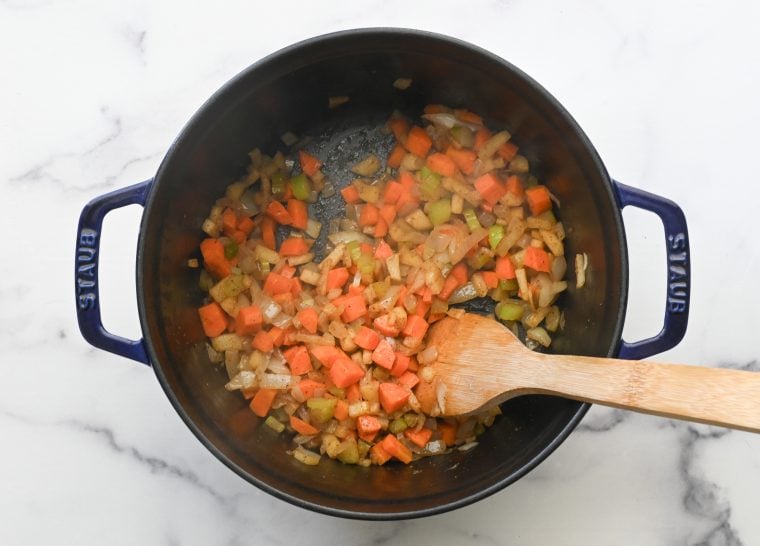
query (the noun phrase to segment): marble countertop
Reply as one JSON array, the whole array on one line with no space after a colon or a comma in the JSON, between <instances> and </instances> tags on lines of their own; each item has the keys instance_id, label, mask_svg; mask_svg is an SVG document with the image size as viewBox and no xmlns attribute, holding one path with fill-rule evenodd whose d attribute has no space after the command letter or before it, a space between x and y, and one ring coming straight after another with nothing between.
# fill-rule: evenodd
<instances>
[{"instance_id":1,"label":"marble countertop","mask_svg":"<svg viewBox=\"0 0 760 546\"><path fill-rule=\"evenodd\" d=\"M692 249L693 291L689 331L679 346L654 360L758 370L758 299L753 289L760 266L756 224L758 133L760 125L760 4L740 1L539 2L496 0L467 3L389 0L192 3L175 1L0 0L0 104L0 189L6 213L0 216L3 233L16 233L17 243L5 245L0 267L0 342L3 379L0 383L0 484L0 544L372 544L490 545L495 544L657 544L760 545L757 493L760 488L760 436L594 407L568 441L527 477L481 502L443 515L402 522L366 522L335 519L291 506L250 486L217 461L195 438L173 410L149 368L90 347L80 336L75 319L71 272L77 219L83 204L96 195L152 177L169 144L198 106L228 79L254 61L288 44L328 31L368 26L403 26L435 31L473 42L516 64L548 89L583 126L614 178L678 201L688 218ZM631 293L624 337L637 340L659 330L665 295L665 256L661 226L651 214L625 211L631 259ZM132 339L140 336L134 289L134 249L141 209L134 206L109 215L103 234L101 288L105 325Z\"/></svg>"}]
</instances>

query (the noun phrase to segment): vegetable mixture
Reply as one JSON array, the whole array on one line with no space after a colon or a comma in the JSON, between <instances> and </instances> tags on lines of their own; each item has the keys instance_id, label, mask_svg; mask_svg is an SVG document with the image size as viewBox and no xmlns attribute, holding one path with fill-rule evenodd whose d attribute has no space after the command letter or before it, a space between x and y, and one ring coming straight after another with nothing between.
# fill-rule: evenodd
<instances>
[{"instance_id":1,"label":"vegetable mixture","mask_svg":"<svg viewBox=\"0 0 760 546\"><path fill-rule=\"evenodd\" d=\"M345 203L345 217L324 225L309 216L309 203L336 191L322 172L322 161L301 148L291 160L279 152L273 158L252 150L247 176L231 184L203 224L201 287L208 292L207 303L198 309L212 362L226 365L229 391L240 391L256 415L275 432L293 434L293 456L304 464L317 464L323 455L350 464L383 464L393 459L406 463L426 456L475 447L477 436L497 417L498 408L473 416L442 419L435 375L436 348L425 346L428 326L447 315L459 317L465 310L451 306L487 296L496 302L495 316L521 335L532 348L551 345L551 334L561 328L562 315L554 300L565 288L564 226L553 215L553 195L529 171L529 163L505 131L491 132L476 113L430 104L422 117L423 127L396 113L386 123L396 142L388 157L369 155L351 168L358 177L340 191ZM320 262L311 247L326 229L329 243Z\"/></svg>"}]
</instances>

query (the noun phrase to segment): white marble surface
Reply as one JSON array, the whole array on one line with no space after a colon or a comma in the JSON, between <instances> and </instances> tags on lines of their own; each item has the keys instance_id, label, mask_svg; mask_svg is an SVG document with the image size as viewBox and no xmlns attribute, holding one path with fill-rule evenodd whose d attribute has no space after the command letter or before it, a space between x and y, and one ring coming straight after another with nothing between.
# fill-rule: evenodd
<instances>
[{"instance_id":1,"label":"white marble surface","mask_svg":"<svg viewBox=\"0 0 760 546\"><path fill-rule=\"evenodd\" d=\"M173 1L0 0L0 186L4 210L0 222L6 240L0 261L0 349L3 374L0 384L0 544L434 544L438 545L547 544L760 545L757 493L760 488L760 436L593 408L581 426L550 458L520 482L477 504L440 516L404 522L376 523L341 520L305 511L263 494L237 477L201 446L173 411L150 369L89 347L75 326L72 269L76 220L85 201L106 191L151 177L173 138L197 107L219 86L250 63L283 46L323 32L365 26L402 26L433 30L473 42L515 63L554 93L585 129L615 178L676 200L689 219L693 260L693 292L690 328L681 345L656 359L758 369L756 280L760 265L756 211L760 76L760 9L756 2L641 0L635 3L474 0L465 9L446 2L395 0L236 2L196 3ZM631 302L625 336L633 340L658 330L665 286L663 243L659 224L644 213L626 213L631 251ZM132 338L139 335L132 275L139 208L112 214L105 228L102 257L102 293L106 326Z\"/></svg>"}]
</instances>

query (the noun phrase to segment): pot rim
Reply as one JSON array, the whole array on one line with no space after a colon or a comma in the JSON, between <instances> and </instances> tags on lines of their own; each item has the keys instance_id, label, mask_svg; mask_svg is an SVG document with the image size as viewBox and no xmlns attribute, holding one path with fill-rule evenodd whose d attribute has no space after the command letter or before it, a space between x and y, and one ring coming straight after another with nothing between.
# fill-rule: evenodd
<instances>
[{"instance_id":1,"label":"pot rim","mask_svg":"<svg viewBox=\"0 0 760 546\"><path fill-rule=\"evenodd\" d=\"M571 127L579 141L587 151L594 167L606 182L604 186L607 198L612 208L620 252L621 269L619 310L612 343L607 353L611 358L617 354L621 341L628 294L628 260L627 245L622 218L612 180L596 150L580 126L564 107L534 79L508 61L474 44L439 33L415 29L388 27L365 27L322 34L300 41L271 53L250 65L228 80L203 103L186 123L168 148L155 175L152 186L158 183L174 152L186 138L198 128L201 121L214 106L251 74L278 62L284 57L293 55L304 49L358 36L390 38L409 35L423 39L445 43L480 56L515 73ZM189 416L169 385L161 365L152 364L152 368L166 396L185 424L202 444L219 460L243 479L275 497L294 505L327 515L351 519L372 520L397 520L431 516L466 506L490 496L523 477L539 465L563 442L582 420L592 404L579 402L573 416L556 436L536 455L519 469L475 493L455 501L417 510L372 512L347 510L310 502L282 491L251 475L215 446ZM139 234L136 263L138 313L142 325L147 324L144 280L142 273L145 245L145 225L150 214L155 193L151 187L143 212ZM160 363L147 327L142 326L145 344L151 363ZM386 49L393 50L392 39Z\"/></svg>"}]
</instances>

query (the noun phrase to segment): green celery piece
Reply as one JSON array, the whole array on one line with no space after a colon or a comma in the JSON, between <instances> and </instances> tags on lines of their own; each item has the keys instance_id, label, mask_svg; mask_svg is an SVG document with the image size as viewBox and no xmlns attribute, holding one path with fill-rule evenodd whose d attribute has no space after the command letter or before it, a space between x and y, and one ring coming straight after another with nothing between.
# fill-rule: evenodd
<instances>
[{"instance_id":1,"label":"green celery piece","mask_svg":"<svg viewBox=\"0 0 760 546\"><path fill-rule=\"evenodd\" d=\"M361 254L358 260L356 260L356 264L359 271L363 274L371 275L375 269L375 259L370 255L365 254Z\"/></svg>"},{"instance_id":2,"label":"green celery piece","mask_svg":"<svg viewBox=\"0 0 760 546\"><path fill-rule=\"evenodd\" d=\"M389 431L393 434L397 434L406 430L408 426L404 418L397 418L392 421L389 425Z\"/></svg>"},{"instance_id":3,"label":"green celery piece","mask_svg":"<svg viewBox=\"0 0 760 546\"><path fill-rule=\"evenodd\" d=\"M371 285L376 296L380 299L384 297L388 290L389 286L386 282L376 282Z\"/></svg>"},{"instance_id":4,"label":"green celery piece","mask_svg":"<svg viewBox=\"0 0 760 546\"><path fill-rule=\"evenodd\" d=\"M494 250L503 238L505 234L505 227L499 224L495 224L489 227L488 234L489 244L492 250Z\"/></svg>"},{"instance_id":5,"label":"green celery piece","mask_svg":"<svg viewBox=\"0 0 760 546\"><path fill-rule=\"evenodd\" d=\"M473 208L464 209L463 214L467 225L471 232L473 232L478 229L482 227L479 221L475 212Z\"/></svg>"},{"instance_id":6,"label":"green celery piece","mask_svg":"<svg viewBox=\"0 0 760 546\"><path fill-rule=\"evenodd\" d=\"M224 245L224 255L227 260L231 260L237 256L239 247L236 241L231 240Z\"/></svg>"},{"instance_id":7,"label":"green celery piece","mask_svg":"<svg viewBox=\"0 0 760 546\"><path fill-rule=\"evenodd\" d=\"M513 321L521 319L525 309L519 304L508 302L501 302L497 304L495 311L496 315L500 320L509 321Z\"/></svg>"},{"instance_id":8,"label":"green celery piece","mask_svg":"<svg viewBox=\"0 0 760 546\"><path fill-rule=\"evenodd\" d=\"M369 451L371 447L371 445L363 440L359 440L357 443L358 447L358 452L359 458L364 458L367 454Z\"/></svg>"},{"instance_id":9,"label":"green celery piece","mask_svg":"<svg viewBox=\"0 0 760 546\"><path fill-rule=\"evenodd\" d=\"M285 429L285 425L272 416L268 416L263 423L276 432L281 433Z\"/></svg>"},{"instance_id":10,"label":"green celery piece","mask_svg":"<svg viewBox=\"0 0 760 546\"><path fill-rule=\"evenodd\" d=\"M273 194L279 194L284 193L285 189L286 177L282 172L278 171L272 175L271 180L271 190Z\"/></svg>"},{"instance_id":11,"label":"green celery piece","mask_svg":"<svg viewBox=\"0 0 760 546\"><path fill-rule=\"evenodd\" d=\"M441 199L441 200L431 203L429 208L428 217L433 225L439 225L449 221L451 214L451 201L448 199Z\"/></svg>"},{"instance_id":12,"label":"green celery piece","mask_svg":"<svg viewBox=\"0 0 760 546\"><path fill-rule=\"evenodd\" d=\"M310 182L306 174L302 173L290 179L290 184L294 197L299 200L304 201L308 199L311 191L311 187Z\"/></svg>"},{"instance_id":13,"label":"green celery piece","mask_svg":"<svg viewBox=\"0 0 760 546\"><path fill-rule=\"evenodd\" d=\"M333 386L328 389L330 393L338 398L345 398L345 391L343 388L335 387L337 386Z\"/></svg>"},{"instance_id":14,"label":"green celery piece","mask_svg":"<svg viewBox=\"0 0 760 546\"><path fill-rule=\"evenodd\" d=\"M516 279L499 279L499 289L505 291L516 291L519 287Z\"/></svg>"},{"instance_id":15,"label":"green celery piece","mask_svg":"<svg viewBox=\"0 0 760 546\"><path fill-rule=\"evenodd\" d=\"M338 453L337 458L342 462L348 464L354 464L358 463L359 457L359 451L357 443L354 438L348 438L342 442L342 450Z\"/></svg>"},{"instance_id":16,"label":"green celery piece","mask_svg":"<svg viewBox=\"0 0 760 546\"><path fill-rule=\"evenodd\" d=\"M361 249L358 241L354 240L346 242L346 247L353 262L357 262L361 256Z\"/></svg>"},{"instance_id":17,"label":"green celery piece","mask_svg":"<svg viewBox=\"0 0 760 546\"><path fill-rule=\"evenodd\" d=\"M425 166L418 173L420 180L420 192L423 197L429 198L435 194L441 183L440 176Z\"/></svg>"},{"instance_id":18,"label":"green celery piece","mask_svg":"<svg viewBox=\"0 0 760 546\"><path fill-rule=\"evenodd\" d=\"M337 403L337 399L331 399L319 397L315 397L307 400L307 406L311 419L318 423L323 424L332 419Z\"/></svg>"},{"instance_id":19,"label":"green celery piece","mask_svg":"<svg viewBox=\"0 0 760 546\"><path fill-rule=\"evenodd\" d=\"M418 418L416 414L412 413L408 413L403 416L403 418L408 427L411 427L416 426Z\"/></svg>"}]
</instances>

